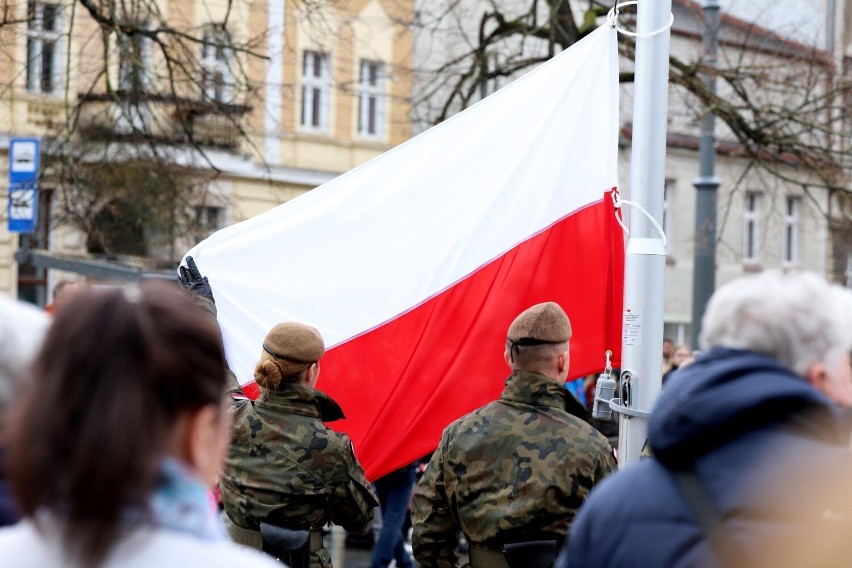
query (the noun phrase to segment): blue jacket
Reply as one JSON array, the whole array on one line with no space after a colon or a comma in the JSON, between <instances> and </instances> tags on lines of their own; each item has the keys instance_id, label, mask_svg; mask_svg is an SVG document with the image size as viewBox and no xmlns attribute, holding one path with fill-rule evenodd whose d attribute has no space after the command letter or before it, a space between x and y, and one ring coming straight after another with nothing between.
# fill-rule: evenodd
<instances>
[{"instance_id":1,"label":"blue jacket","mask_svg":"<svg viewBox=\"0 0 852 568\"><path fill-rule=\"evenodd\" d=\"M846 413L806 382L771 358L752 352L718 348L704 353L696 362L673 375L659 399L649 423L649 443L655 455L609 477L595 487L573 523L566 552L557 567L670 567L719 566L718 562L666 466L685 467L696 472L731 535L749 557L756 552L755 540L784 538L793 543L803 535L801 531L826 513L825 504L807 497L817 472L838 471L849 458L849 428Z\"/></svg>"}]
</instances>

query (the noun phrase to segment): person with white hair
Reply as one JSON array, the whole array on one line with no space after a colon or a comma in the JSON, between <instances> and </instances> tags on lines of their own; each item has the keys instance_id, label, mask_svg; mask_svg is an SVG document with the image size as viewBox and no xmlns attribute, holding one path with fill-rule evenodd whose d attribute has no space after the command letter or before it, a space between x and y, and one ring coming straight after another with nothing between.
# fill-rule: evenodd
<instances>
[{"instance_id":1,"label":"person with white hair","mask_svg":"<svg viewBox=\"0 0 852 568\"><path fill-rule=\"evenodd\" d=\"M659 398L649 423L648 442L654 455L610 477L594 489L575 520L565 551L557 566L636 567L836 566L846 564L852 552L852 492L847 479L851 464L849 408L852 404L852 292L811 273L784 274L771 271L731 282L718 290L708 304L699 339L702 351L693 364L674 375Z\"/></svg>"},{"instance_id":2,"label":"person with white hair","mask_svg":"<svg viewBox=\"0 0 852 568\"><path fill-rule=\"evenodd\" d=\"M50 322L50 318L34 306L13 300L4 296L0 296L0 432L3 431L3 419L6 409L15 398L28 374L27 370L32 358L39 348ZM0 447L0 526L6 526L17 522L18 514L6 483L3 468L3 451Z\"/></svg>"}]
</instances>

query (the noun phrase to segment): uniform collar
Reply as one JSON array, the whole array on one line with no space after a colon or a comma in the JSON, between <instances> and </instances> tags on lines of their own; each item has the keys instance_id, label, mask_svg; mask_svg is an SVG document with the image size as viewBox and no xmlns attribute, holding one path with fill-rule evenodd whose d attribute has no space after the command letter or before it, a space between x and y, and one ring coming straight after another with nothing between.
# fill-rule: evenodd
<instances>
[{"instance_id":1,"label":"uniform collar","mask_svg":"<svg viewBox=\"0 0 852 568\"><path fill-rule=\"evenodd\" d=\"M262 390L256 404L273 409L318 418L324 422L330 422L345 418L344 414L340 406L329 396L321 391L305 385L295 384L282 385L278 390Z\"/></svg>"},{"instance_id":2,"label":"uniform collar","mask_svg":"<svg viewBox=\"0 0 852 568\"><path fill-rule=\"evenodd\" d=\"M560 383L542 374L526 371L514 371L507 380L501 399L510 401L549 407L559 408L591 425L595 425L591 414L585 406L579 401Z\"/></svg>"},{"instance_id":3,"label":"uniform collar","mask_svg":"<svg viewBox=\"0 0 852 568\"><path fill-rule=\"evenodd\" d=\"M526 371L514 371L507 380L501 399L519 402L531 403L537 406L547 406L561 408L565 408L565 397L567 392L562 384L542 374Z\"/></svg>"}]
</instances>

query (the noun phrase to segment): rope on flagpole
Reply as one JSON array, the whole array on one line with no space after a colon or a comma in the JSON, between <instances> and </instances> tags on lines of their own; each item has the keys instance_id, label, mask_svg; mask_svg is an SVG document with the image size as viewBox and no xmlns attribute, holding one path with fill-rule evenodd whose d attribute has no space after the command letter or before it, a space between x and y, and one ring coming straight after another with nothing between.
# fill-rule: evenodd
<instances>
[{"instance_id":1,"label":"rope on flagpole","mask_svg":"<svg viewBox=\"0 0 852 568\"><path fill-rule=\"evenodd\" d=\"M607 17L610 26L620 33L624 35L640 39L656 36L669 30L674 25L674 15L670 13L670 22L665 27L651 32L643 33L635 32L618 27L618 18L621 8L634 5L638 5L638 0L632 0L618 3L608 12Z\"/></svg>"},{"instance_id":2,"label":"rope on flagpole","mask_svg":"<svg viewBox=\"0 0 852 568\"><path fill-rule=\"evenodd\" d=\"M614 188L611 193L613 204L615 208L615 216L618 223L627 235L630 236L630 231L624 224L621 216L619 213L622 208L622 205L629 205L640 211L650 222L660 235L664 249L667 249L667 239L664 230L649 212L641 206L628 200L620 200L618 189Z\"/></svg>"}]
</instances>

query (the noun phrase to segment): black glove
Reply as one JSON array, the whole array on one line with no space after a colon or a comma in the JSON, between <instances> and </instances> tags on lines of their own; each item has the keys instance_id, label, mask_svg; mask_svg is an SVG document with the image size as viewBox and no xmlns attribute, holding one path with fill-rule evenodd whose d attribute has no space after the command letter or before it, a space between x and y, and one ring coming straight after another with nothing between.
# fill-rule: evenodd
<instances>
[{"instance_id":1,"label":"black glove","mask_svg":"<svg viewBox=\"0 0 852 568\"><path fill-rule=\"evenodd\" d=\"M193 258L190 255L187 259L187 267L179 266L179 275L177 279L181 287L195 294L200 297L208 299L215 304L211 288L207 277L202 276Z\"/></svg>"}]
</instances>

